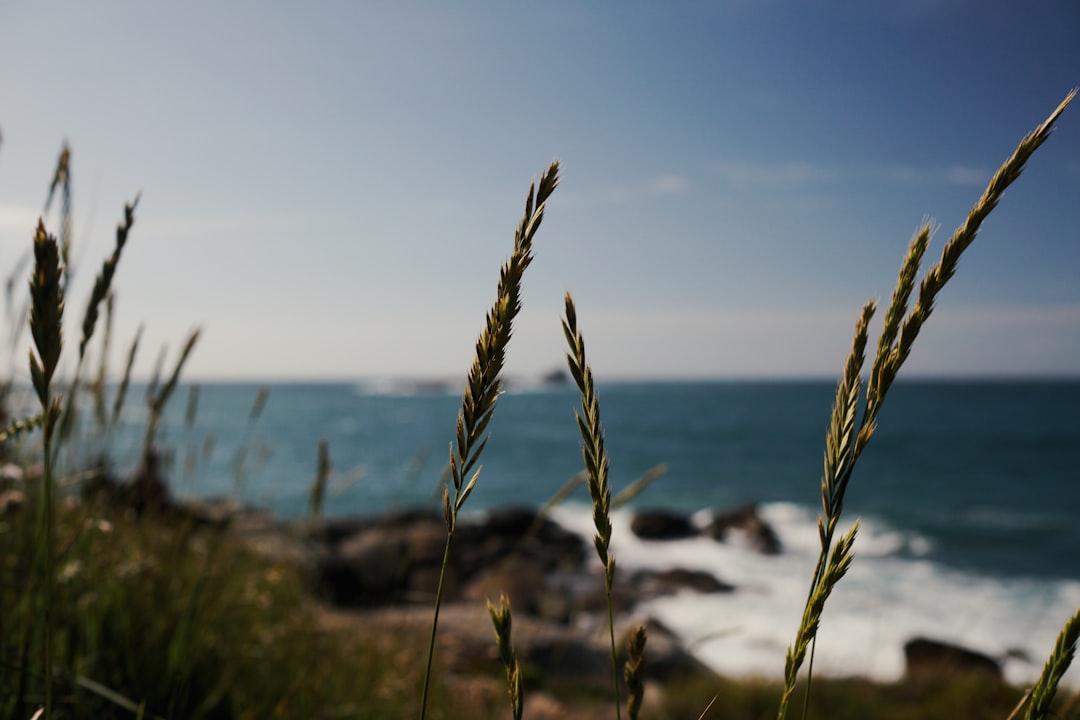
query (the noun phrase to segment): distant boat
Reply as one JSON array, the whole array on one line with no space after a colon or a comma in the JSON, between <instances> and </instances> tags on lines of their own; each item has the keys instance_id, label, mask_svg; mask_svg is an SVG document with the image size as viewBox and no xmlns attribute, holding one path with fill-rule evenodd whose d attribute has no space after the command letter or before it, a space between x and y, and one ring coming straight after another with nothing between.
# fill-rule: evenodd
<instances>
[{"instance_id":1,"label":"distant boat","mask_svg":"<svg viewBox=\"0 0 1080 720\"><path fill-rule=\"evenodd\" d=\"M544 385L567 385L570 381L570 377L567 371L560 368L556 368L544 374L541 379Z\"/></svg>"}]
</instances>

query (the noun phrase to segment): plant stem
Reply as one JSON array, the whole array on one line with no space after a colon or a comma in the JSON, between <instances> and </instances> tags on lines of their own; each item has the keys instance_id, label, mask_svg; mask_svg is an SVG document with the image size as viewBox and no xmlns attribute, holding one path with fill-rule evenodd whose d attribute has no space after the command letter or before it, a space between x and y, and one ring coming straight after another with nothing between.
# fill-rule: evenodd
<instances>
[{"instance_id":1,"label":"plant stem","mask_svg":"<svg viewBox=\"0 0 1080 720\"><path fill-rule=\"evenodd\" d=\"M421 706L421 720L425 719L428 702L430 681L438 624L439 613L443 593L446 571L449 561L453 534L453 530L449 530L447 536L437 589L433 619L425 672Z\"/></svg>"}]
</instances>

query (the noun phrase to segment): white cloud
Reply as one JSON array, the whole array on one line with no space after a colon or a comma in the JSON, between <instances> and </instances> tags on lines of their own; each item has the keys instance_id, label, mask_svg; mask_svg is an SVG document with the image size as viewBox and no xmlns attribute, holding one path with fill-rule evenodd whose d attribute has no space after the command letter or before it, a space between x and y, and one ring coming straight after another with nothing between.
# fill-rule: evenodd
<instances>
[{"instance_id":1,"label":"white cloud","mask_svg":"<svg viewBox=\"0 0 1080 720\"><path fill-rule=\"evenodd\" d=\"M683 174L667 173L640 182L624 185L616 185L574 193L561 191L560 203L587 206L601 204L622 204L641 199L673 196L687 193L691 188L691 182Z\"/></svg>"},{"instance_id":2,"label":"white cloud","mask_svg":"<svg viewBox=\"0 0 1080 720\"><path fill-rule=\"evenodd\" d=\"M836 177L835 170L808 163L719 163L713 169L724 182L739 189L758 188L771 188L776 189L785 188L802 187L830 182Z\"/></svg>"},{"instance_id":3,"label":"white cloud","mask_svg":"<svg viewBox=\"0 0 1080 720\"><path fill-rule=\"evenodd\" d=\"M654 179L650 184L650 190L657 195L674 195L686 192L690 186L689 181L683 176L672 174L665 174Z\"/></svg>"},{"instance_id":4,"label":"white cloud","mask_svg":"<svg viewBox=\"0 0 1080 720\"><path fill-rule=\"evenodd\" d=\"M968 187L977 187L984 186L992 175L985 169L961 165L937 167L906 165L889 165L871 169L870 174L887 181L904 184L931 185L950 185Z\"/></svg>"},{"instance_id":5,"label":"white cloud","mask_svg":"<svg viewBox=\"0 0 1080 720\"><path fill-rule=\"evenodd\" d=\"M777 163L751 163L721 163L712 167L714 171L729 187L742 190L785 190L802 189L845 181L870 179L892 183L916 185L948 185L968 187L980 187L986 185L991 173L982 168L958 164L942 166L897 165L831 167L805 162Z\"/></svg>"}]
</instances>

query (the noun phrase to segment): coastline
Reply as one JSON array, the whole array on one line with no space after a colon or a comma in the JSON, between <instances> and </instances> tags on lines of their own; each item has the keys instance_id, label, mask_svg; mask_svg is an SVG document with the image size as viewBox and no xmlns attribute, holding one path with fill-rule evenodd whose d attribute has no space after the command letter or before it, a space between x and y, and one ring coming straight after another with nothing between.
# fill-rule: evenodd
<instances>
[{"instance_id":1,"label":"coastline","mask_svg":"<svg viewBox=\"0 0 1080 720\"><path fill-rule=\"evenodd\" d=\"M597 630L602 624L602 582L592 561L589 535L575 524L574 509L556 509L550 519L536 520L535 511L522 508L503 508L471 517L455 537L453 561L447 578L447 604L459 617L479 617L479 627L466 634L466 624L458 624L459 645L481 655L492 650L490 628L483 612L485 601L506 592L514 608L515 626L534 628L523 640L525 654L545 658L557 655L552 643L574 648L574 657L605 657ZM649 657L659 682L680 674L717 675L769 683L780 676L783 648L759 648L758 656L742 652L743 647L762 643L731 609L772 602L732 562L723 578L703 568L701 549L715 543L728 559L739 556L744 567L784 564L798 559L754 550L737 530L727 543L705 537L669 540L643 539L632 533L624 518L616 520L618 570L614 593L619 628L642 622L650 628L653 656ZM314 595L331 610L405 619L422 626L429 619L446 530L436 513L412 510L320 521L282 521L265 512L241 513L232 522L232 529L263 556L299 562L313 580ZM855 653L856 672L831 672L828 660L832 648L825 644L819 675L888 684L910 680L911 671L904 663L904 644L923 636L914 632L890 648L872 650L899 655L899 673L894 664L885 675L849 644L842 651ZM1019 686L1015 668L1037 668L1039 660L1018 649L995 653L964 645L947 634L927 638L979 657L983 666L993 664L998 681ZM823 643L829 643L845 604L840 600L841 609L829 616L822 633ZM733 650L718 664L708 652L710 641ZM680 544L683 563L662 554L670 542ZM790 579L791 597L798 601L802 575ZM602 661L593 666L601 676L610 669ZM745 622L762 622L760 613ZM879 632L876 643L886 643ZM785 551L797 556L797 547Z\"/></svg>"}]
</instances>

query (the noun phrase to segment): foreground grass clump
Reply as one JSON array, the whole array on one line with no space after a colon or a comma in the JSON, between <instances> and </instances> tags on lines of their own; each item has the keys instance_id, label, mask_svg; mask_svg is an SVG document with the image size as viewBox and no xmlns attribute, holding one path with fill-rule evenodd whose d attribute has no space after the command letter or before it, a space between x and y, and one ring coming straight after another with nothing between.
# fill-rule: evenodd
<instances>
[{"instance_id":1,"label":"foreground grass clump","mask_svg":"<svg viewBox=\"0 0 1080 720\"><path fill-rule=\"evenodd\" d=\"M68 503L57 509L55 521L57 575L53 597L54 715L69 718L131 718L139 711L146 717L192 718L401 717L417 713L425 642L421 634L344 631L331 625L308 596L299 568L252 554L234 532L202 526L183 514L137 517L133 512L103 503ZM19 698L19 640L29 607L23 589L34 554L34 507L24 506L4 512L0 529L0 718L28 718L43 702L44 683L39 673L31 673L24 697ZM433 718L467 717L463 707L458 713L443 681L444 669L438 667L432 687Z\"/></svg>"},{"instance_id":2,"label":"foreground grass clump","mask_svg":"<svg viewBox=\"0 0 1080 720\"><path fill-rule=\"evenodd\" d=\"M862 679L815 679L807 708L808 717L847 720L1005 720L1022 696L1021 690L988 682L976 677L952 677L933 684L876 683ZM777 699L783 688L781 682L758 680L708 679L701 678L688 681L684 686L664 688L667 699L663 712L642 714L642 720L660 720L664 718L698 718L702 710L700 698L718 696L717 702L705 717L717 720L755 720L775 715ZM800 683L794 692L801 706L806 684Z\"/></svg>"}]
</instances>

